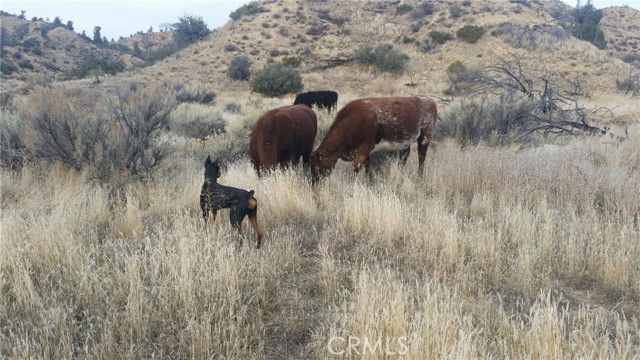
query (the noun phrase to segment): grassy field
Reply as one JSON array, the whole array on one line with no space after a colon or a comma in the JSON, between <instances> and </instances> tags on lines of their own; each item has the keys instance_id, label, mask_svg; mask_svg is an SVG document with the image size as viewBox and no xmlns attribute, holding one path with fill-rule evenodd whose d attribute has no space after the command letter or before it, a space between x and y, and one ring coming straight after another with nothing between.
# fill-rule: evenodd
<instances>
[{"instance_id":1,"label":"grassy field","mask_svg":"<svg viewBox=\"0 0 640 360\"><path fill-rule=\"evenodd\" d=\"M229 225L226 211L221 212L216 223L205 229L198 206L205 147L184 142L152 183L132 183L117 191L90 181L64 167L29 165L18 173L1 170L2 200L0 251L0 353L2 358L140 358L317 359L350 357L427 359L432 358L606 358L631 359L639 357L640 284L640 157L637 145L640 137L632 131L624 143L607 137L577 138L562 145L488 147L480 145L461 148L454 141L442 140L428 150L425 177L419 178L415 150L405 166L389 161L371 181L363 174L353 176L350 164L340 162L332 175L314 189L301 169L284 171L259 180L246 157L229 164L219 182L256 191L259 203L258 220L266 234L260 251L252 246L253 233L246 222L244 247L237 249L238 234Z\"/></svg>"}]
</instances>

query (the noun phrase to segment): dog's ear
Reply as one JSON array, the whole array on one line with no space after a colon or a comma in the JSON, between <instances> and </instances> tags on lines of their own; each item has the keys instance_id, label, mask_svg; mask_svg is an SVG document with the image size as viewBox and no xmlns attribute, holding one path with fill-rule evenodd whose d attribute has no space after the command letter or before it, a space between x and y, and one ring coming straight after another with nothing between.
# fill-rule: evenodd
<instances>
[{"instance_id":1,"label":"dog's ear","mask_svg":"<svg viewBox=\"0 0 640 360\"><path fill-rule=\"evenodd\" d=\"M208 156L204 163L205 167L210 164L211 164L211 161L210 156Z\"/></svg>"}]
</instances>

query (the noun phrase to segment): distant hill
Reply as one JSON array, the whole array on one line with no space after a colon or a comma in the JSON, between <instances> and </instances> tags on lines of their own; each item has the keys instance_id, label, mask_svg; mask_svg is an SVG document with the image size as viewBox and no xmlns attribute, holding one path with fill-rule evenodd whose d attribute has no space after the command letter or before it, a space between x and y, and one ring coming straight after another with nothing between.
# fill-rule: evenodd
<instances>
[{"instance_id":1,"label":"distant hill","mask_svg":"<svg viewBox=\"0 0 640 360\"><path fill-rule=\"evenodd\" d=\"M85 54L95 52L116 58L125 63L125 71L113 76L105 76L102 87L116 86L129 81L172 81L194 86L205 86L219 93L231 96L251 92L248 81L231 81L226 73L231 59L240 55L248 56L254 71L261 69L264 65L294 59L299 61L305 89L329 88L352 93L356 96L389 93L420 93L444 96L448 79L447 68L457 60L470 68L489 66L506 57L515 56L525 59L531 67L540 71L552 71L569 80L578 78L588 89L613 93L616 89L616 77L626 73L640 64L636 58L640 41L640 11L627 7L604 8L601 26L609 45L602 50L590 43L572 37L568 28L574 8L558 0L399 1L316 1L276 0L259 3L258 11L242 16L217 29L206 39L164 58L161 50L171 42L171 33L153 33L137 34L101 48L64 27L55 28L43 35L41 30L46 23L2 15L2 26L12 34L27 23L29 31L22 36L21 43L3 44L2 61L18 69L12 75L3 75L3 90L19 88L20 84L44 76L47 80L60 81L66 79L64 75L76 68ZM375 46L388 43L409 59L404 73L399 75L384 73L371 66L364 66L351 61L355 52L366 45ZM466 25L482 27L484 34L476 43L468 43L457 38L456 32ZM158 61L149 66L132 54L136 45L142 51L156 50ZM453 38L441 44L435 43L428 35L434 31L448 34ZM20 65L28 61L33 67ZM25 46L24 41L36 44Z\"/></svg>"}]
</instances>

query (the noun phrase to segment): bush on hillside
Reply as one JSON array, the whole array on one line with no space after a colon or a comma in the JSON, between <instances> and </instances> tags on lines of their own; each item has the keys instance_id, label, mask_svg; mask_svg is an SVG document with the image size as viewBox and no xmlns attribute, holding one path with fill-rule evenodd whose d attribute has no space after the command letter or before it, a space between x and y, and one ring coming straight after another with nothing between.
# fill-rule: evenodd
<instances>
[{"instance_id":1,"label":"bush on hillside","mask_svg":"<svg viewBox=\"0 0 640 360\"><path fill-rule=\"evenodd\" d=\"M522 140L526 132L525 126L534 111L535 105L532 101L515 98L510 94L506 94L496 99L464 99L447 108L438 121L436 135L436 139L452 138L462 145L475 145L481 142L487 142L491 145L507 144L517 139Z\"/></svg>"},{"instance_id":2,"label":"bush on hillside","mask_svg":"<svg viewBox=\"0 0 640 360\"><path fill-rule=\"evenodd\" d=\"M114 56L97 52L92 52L85 55L80 61L77 67L67 75L73 78L84 78L92 76L100 76L106 74L114 75L125 70L125 65L122 60Z\"/></svg>"},{"instance_id":3,"label":"bush on hillside","mask_svg":"<svg viewBox=\"0 0 640 360\"><path fill-rule=\"evenodd\" d=\"M131 86L126 90L121 90L115 98L104 98L103 94L85 92L63 88L37 88L29 98L20 115L28 127L27 131L28 147L36 158L52 162L58 162L80 171L85 171L90 178L108 182L112 181L114 176L149 178L157 167L168 154L168 147L159 141L159 136L167 127L170 113L176 106L175 95L166 88L156 86L147 88Z\"/></svg>"},{"instance_id":4,"label":"bush on hillside","mask_svg":"<svg viewBox=\"0 0 640 360\"><path fill-rule=\"evenodd\" d=\"M178 48L185 47L201 40L210 34L210 31L206 23L201 16L190 15L186 15L179 18L178 22L171 25L171 27L174 32L174 42Z\"/></svg>"},{"instance_id":5,"label":"bush on hillside","mask_svg":"<svg viewBox=\"0 0 640 360\"><path fill-rule=\"evenodd\" d=\"M212 103L215 99L217 95L212 91L208 89L201 87L196 87L194 88L183 88L176 93L176 100L181 103L194 103L207 104Z\"/></svg>"},{"instance_id":6,"label":"bush on hillside","mask_svg":"<svg viewBox=\"0 0 640 360\"><path fill-rule=\"evenodd\" d=\"M224 133L226 122L219 113L213 111L211 107L199 105L189 105L185 104L180 106L170 114L170 125L171 131L188 138L194 138L203 140L214 134Z\"/></svg>"},{"instance_id":7,"label":"bush on hillside","mask_svg":"<svg viewBox=\"0 0 640 360\"><path fill-rule=\"evenodd\" d=\"M364 65L374 65L383 72L388 72L398 74L400 74L404 72L406 64L408 60L408 56L394 49L392 45L388 44L381 44L374 48L368 45L358 49L354 54L354 59L358 62Z\"/></svg>"},{"instance_id":8,"label":"bush on hillside","mask_svg":"<svg viewBox=\"0 0 640 360\"><path fill-rule=\"evenodd\" d=\"M244 81L249 80L251 75L251 62L247 56L241 55L233 57L230 63L227 71L227 75L233 80L237 80Z\"/></svg>"},{"instance_id":9,"label":"bush on hillside","mask_svg":"<svg viewBox=\"0 0 640 360\"><path fill-rule=\"evenodd\" d=\"M453 35L448 32L444 31L443 31L434 30L429 33L429 37L436 43L441 45L445 43L450 40L454 39Z\"/></svg>"},{"instance_id":10,"label":"bush on hillside","mask_svg":"<svg viewBox=\"0 0 640 360\"><path fill-rule=\"evenodd\" d=\"M295 93L300 92L303 88L302 79L299 70L284 65L280 63L266 65L263 69L255 73L251 81L251 90L263 94L270 97L278 97L290 93Z\"/></svg>"},{"instance_id":11,"label":"bush on hillside","mask_svg":"<svg viewBox=\"0 0 640 360\"><path fill-rule=\"evenodd\" d=\"M242 6L236 10L230 13L229 16L232 20L237 20L244 16L248 16L262 12L265 10L259 5L258 1L253 1Z\"/></svg>"},{"instance_id":12,"label":"bush on hillside","mask_svg":"<svg viewBox=\"0 0 640 360\"><path fill-rule=\"evenodd\" d=\"M475 43L482 37L484 33L484 29L481 27L473 25L465 25L456 32L457 38L463 41L470 43Z\"/></svg>"},{"instance_id":13,"label":"bush on hillside","mask_svg":"<svg viewBox=\"0 0 640 360\"><path fill-rule=\"evenodd\" d=\"M398 4L396 7L396 14L399 15L400 15L411 12L413 10L413 6L412 6L409 4Z\"/></svg>"},{"instance_id":14,"label":"bush on hillside","mask_svg":"<svg viewBox=\"0 0 640 360\"><path fill-rule=\"evenodd\" d=\"M583 6L577 5L574 14L574 18L575 22L572 29L572 34L579 39L588 41L590 42L600 49L606 48L607 43L603 32L599 27L599 23L603 15L601 10L597 9L588 1L587 4Z\"/></svg>"}]
</instances>

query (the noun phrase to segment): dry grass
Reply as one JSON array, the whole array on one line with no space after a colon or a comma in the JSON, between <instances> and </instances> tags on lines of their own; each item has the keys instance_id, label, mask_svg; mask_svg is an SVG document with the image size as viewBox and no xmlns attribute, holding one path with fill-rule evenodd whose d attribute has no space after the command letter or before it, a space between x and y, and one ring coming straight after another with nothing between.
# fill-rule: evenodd
<instances>
[{"instance_id":1,"label":"dry grass","mask_svg":"<svg viewBox=\"0 0 640 360\"><path fill-rule=\"evenodd\" d=\"M438 143L429 150L425 178L417 177L417 158L414 152L405 167L389 162L371 182L362 174L354 177L349 164L340 162L331 177L314 189L300 171L283 171L260 181L246 158L229 165L219 182L255 190L259 203L258 220L266 233L263 250L247 246L253 234L245 223L245 246L238 251L233 244L237 236L223 211L214 225L204 229L197 203L202 177L201 159L184 147L162 177L149 184L133 184L116 195L61 167L47 171L31 166L18 173L0 172L2 199L0 246L0 350L3 357L34 358L86 357L97 358L309 358L349 357L386 358L385 352L406 352L406 358L638 358L640 305L640 204L640 162L637 133L622 143L596 138L576 139L565 145L548 145L534 149L471 147L460 149L451 142Z\"/></svg>"}]
</instances>

